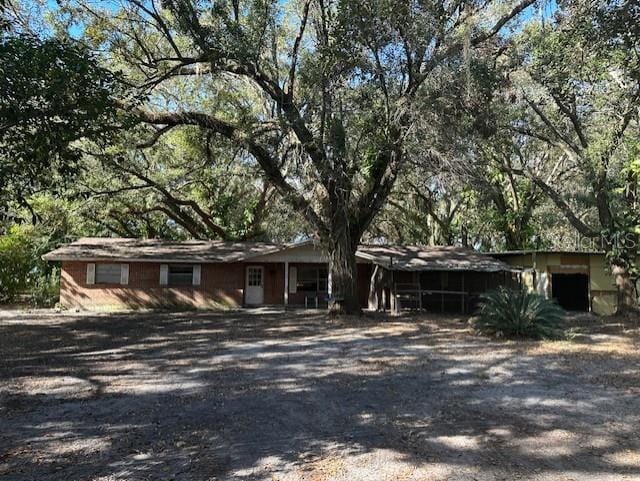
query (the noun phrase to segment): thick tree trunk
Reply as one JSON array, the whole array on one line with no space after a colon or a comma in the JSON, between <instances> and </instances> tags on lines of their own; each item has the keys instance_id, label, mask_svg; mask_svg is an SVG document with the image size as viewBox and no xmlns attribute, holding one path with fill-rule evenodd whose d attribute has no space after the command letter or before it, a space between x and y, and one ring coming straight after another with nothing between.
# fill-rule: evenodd
<instances>
[{"instance_id":1,"label":"thick tree trunk","mask_svg":"<svg viewBox=\"0 0 640 481\"><path fill-rule=\"evenodd\" d=\"M360 314L360 308L357 295L357 278L356 253L358 241L351 238L347 229L342 230L335 232L332 239L328 239L328 252L331 289L331 296L329 304L329 309L330 313L338 315L345 314Z\"/></svg>"},{"instance_id":2,"label":"thick tree trunk","mask_svg":"<svg viewBox=\"0 0 640 481\"><path fill-rule=\"evenodd\" d=\"M524 247L524 244L521 237L518 233L513 231L513 229L509 228L505 228L504 233L505 245L506 251L513 251L521 249Z\"/></svg>"},{"instance_id":3,"label":"thick tree trunk","mask_svg":"<svg viewBox=\"0 0 640 481\"><path fill-rule=\"evenodd\" d=\"M614 278L617 290L617 299L618 301L617 312L622 313L637 309L637 301L635 284L627 268L624 266L614 264L611 267L612 274Z\"/></svg>"}]
</instances>

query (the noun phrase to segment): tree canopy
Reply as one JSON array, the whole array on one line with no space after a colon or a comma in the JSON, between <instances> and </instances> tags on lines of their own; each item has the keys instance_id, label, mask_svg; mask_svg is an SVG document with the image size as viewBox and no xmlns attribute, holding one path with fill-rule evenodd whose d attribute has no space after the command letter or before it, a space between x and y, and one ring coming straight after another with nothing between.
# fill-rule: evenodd
<instances>
[{"instance_id":1,"label":"tree canopy","mask_svg":"<svg viewBox=\"0 0 640 481\"><path fill-rule=\"evenodd\" d=\"M355 248L360 241L462 244L485 250L565 246L579 235L603 244L627 304L631 302L638 229L636 198L638 179L639 32L637 6L629 2L560 1L551 5L531 0L476 1L332 0L251 1L123 0L96 4L87 0L66 0L27 15L34 3L13 4L4 22L1 48L4 98L0 101L0 165L3 224L40 221L32 199L45 194L64 202L81 225L72 232L149 237L290 240L314 236L329 254L334 311L355 312Z\"/></svg>"}]
</instances>

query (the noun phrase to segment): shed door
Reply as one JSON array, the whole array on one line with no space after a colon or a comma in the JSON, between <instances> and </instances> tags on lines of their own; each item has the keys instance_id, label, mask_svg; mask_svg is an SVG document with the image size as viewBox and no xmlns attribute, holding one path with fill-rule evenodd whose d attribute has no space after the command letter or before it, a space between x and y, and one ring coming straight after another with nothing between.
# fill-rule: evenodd
<instances>
[{"instance_id":1,"label":"shed door","mask_svg":"<svg viewBox=\"0 0 640 481\"><path fill-rule=\"evenodd\" d=\"M587 274L553 273L551 281L553 298L557 300L558 304L565 309L571 311L589 311L589 278Z\"/></svg>"},{"instance_id":2,"label":"shed door","mask_svg":"<svg viewBox=\"0 0 640 481\"><path fill-rule=\"evenodd\" d=\"M246 273L246 279L245 302L248 305L259 305L264 303L264 268L261 266L248 266Z\"/></svg>"}]
</instances>

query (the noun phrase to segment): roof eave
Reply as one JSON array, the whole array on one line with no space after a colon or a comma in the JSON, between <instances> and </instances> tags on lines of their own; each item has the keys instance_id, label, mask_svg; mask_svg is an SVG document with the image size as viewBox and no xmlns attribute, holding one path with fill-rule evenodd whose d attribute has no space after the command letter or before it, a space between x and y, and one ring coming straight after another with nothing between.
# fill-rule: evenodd
<instances>
[{"instance_id":1,"label":"roof eave","mask_svg":"<svg viewBox=\"0 0 640 481\"><path fill-rule=\"evenodd\" d=\"M400 271L433 271L466 272L488 272L492 273L501 272L520 272L523 270L516 267L510 266L506 267L484 268L471 267L463 266L465 267L441 266L392 266L393 270Z\"/></svg>"},{"instance_id":2,"label":"roof eave","mask_svg":"<svg viewBox=\"0 0 640 481\"><path fill-rule=\"evenodd\" d=\"M160 258L133 258L111 257L86 257L60 256L52 256L48 254L42 256L42 259L46 261L59 262L103 262L126 263L136 262L137 263L175 263L190 264L217 263L242 262L241 260L220 260L189 258L190 259Z\"/></svg>"}]
</instances>

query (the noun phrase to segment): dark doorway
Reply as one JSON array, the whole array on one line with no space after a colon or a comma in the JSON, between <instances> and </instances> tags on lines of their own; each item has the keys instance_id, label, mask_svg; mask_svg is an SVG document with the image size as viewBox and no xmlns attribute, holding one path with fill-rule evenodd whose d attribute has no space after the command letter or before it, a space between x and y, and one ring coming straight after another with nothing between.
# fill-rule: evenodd
<instances>
[{"instance_id":1,"label":"dark doorway","mask_svg":"<svg viewBox=\"0 0 640 481\"><path fill-rule=\"evenodd\" d=\"M587 274L566 274L554 273L552 276L552 297L557 300L558 304L566 310L575 311L588 311L589 307L588 288L589 278Z\"/></svg>"}]
</instances>

